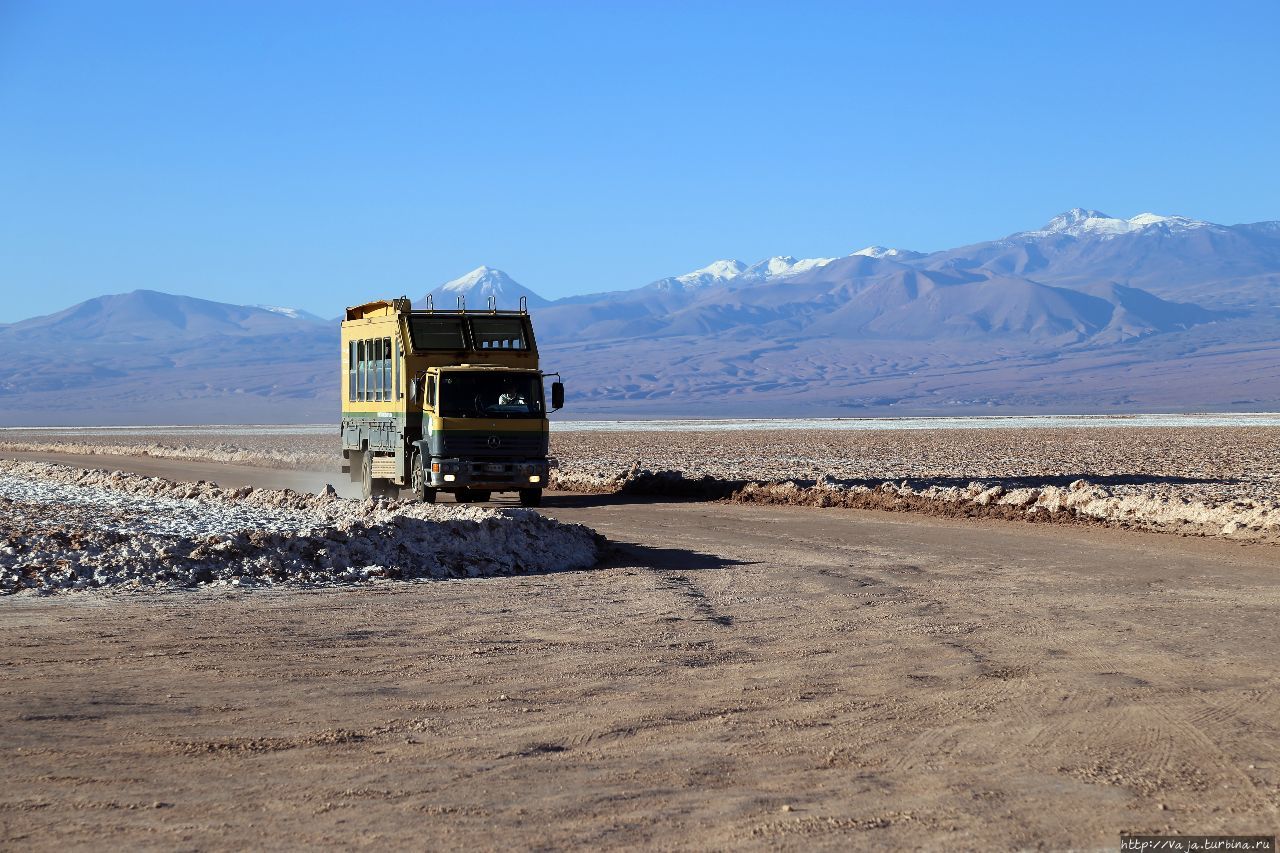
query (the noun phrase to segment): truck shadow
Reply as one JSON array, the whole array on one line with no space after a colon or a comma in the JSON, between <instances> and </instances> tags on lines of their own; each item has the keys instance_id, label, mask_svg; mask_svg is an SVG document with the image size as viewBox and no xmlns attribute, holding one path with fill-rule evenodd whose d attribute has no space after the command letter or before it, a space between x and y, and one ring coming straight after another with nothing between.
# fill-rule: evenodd
<instances>
[{"instance_id":1,"label":"truck shadow","mask_svg":"<svg viewBox=\"0 0 1280 853\"><path fill-rule=\"evenodd\" d=\"M745 561L686 549L657 547L628 542L609 540L601 560L594 568L637 568L659 571L697 571L721 569L745 565L755 565L755 561Z\"/></svg>"},{"instance_id":2,"label":"truck shadow","mask_svg":"<svg viewBox=\"0 0 1280 853\"><path fill-rule=\"evenodd\" d=\"M745 485L747 481L737 482L727 482L710 493L655 493L628 490L594 493L547 491L543 495L541 508L546 510L565 509L581 509L614 506L686 502L699 502L729 497L735 491ZM514 496L501 495L477 506L499 509L517 508L521 505Z\"/></svg>"},{"instance_id":3,"label":"truck shadow","mask_svg":"<svg viewBox=\"0 0 1280 853\"><path fill-rule=\"evenodd\" d=\"M553 492L544 493L542 506L548 509L564 508L569 509L681 502L698 502L726 498L746 483L726 484L726 488L709 493L687 494L662 494L626 491L607 493L587 493Z\"/></svg>"}]
</instances>

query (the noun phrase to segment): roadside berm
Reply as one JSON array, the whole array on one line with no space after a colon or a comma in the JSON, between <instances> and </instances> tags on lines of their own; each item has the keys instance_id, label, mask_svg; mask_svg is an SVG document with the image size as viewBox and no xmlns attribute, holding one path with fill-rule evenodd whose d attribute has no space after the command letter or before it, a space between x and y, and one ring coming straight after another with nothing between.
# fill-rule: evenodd
<instances>
[{"instance_id":1,"label":"roadside berm","mask_svg":"<svg viewBox=\"0 0 1280 853\"><path fill-rule=\"evenodd\" d=\"M652 471L635 466L612 476L582 476L561 469L553 473L552 488L589 492L614 492L762 504L920 512L943 517L980 517L1050 523L1092 523L1195 536L1212 536L1280 544L1280 501L1253 498L1220 502L1181 499L1178 495L1109 488L1080 478L1066 485L1029 486L1017 480L1003 482L973 481L963 486L883 482L878 484L844 483L821 476L815 481L754 481L724 480L709 476L690 477L679 471Z\"/></svg>"}]
</instances>

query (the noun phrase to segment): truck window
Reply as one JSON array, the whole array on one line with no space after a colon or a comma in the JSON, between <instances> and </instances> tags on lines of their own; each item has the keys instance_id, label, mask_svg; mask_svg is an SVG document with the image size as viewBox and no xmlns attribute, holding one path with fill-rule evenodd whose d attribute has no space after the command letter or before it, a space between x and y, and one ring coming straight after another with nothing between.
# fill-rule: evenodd
<instances>
[{"instance_id":1,"label":"truck window","mask_svg":"<svg viewBox=\"0 0 1280 853\"><path fill-rule=\"evenodd\" d=\"M508 316L495 316L491 317L475 317L470 320L475 349L527 350L529 348L525 322L522 317Z\"/></svg>"},{"instance_id":2,"label":"truck window","mask_svg":"<svg viewBox=\"0 0 1280 853\"><path fill-rule=\"evenodd\" d=\"M409 319L409 328L412 348L416 351L429 350L463 350L467 349L464 325L462 317L434 317L430 315L411 315Z\"/></svg>"},{"instance_id":3,"label":"truck window","mask_svg":"<svg viewBox=\"0 0 1280 853\"><path fill-rule=\"evenodd\" d=\"M363 399L367 402L373 400L373 374L372 370L373 360L372 341L365 338L364 345L364 358L362 364L364 395Z\"/></svg>"},{"instance_id":4,"label":"truck window","mask_svg":"<svg viewBox=\"0 0 1280 853\"><path fill-rule=\"evenodd\" d=\"M365 341L361 340L357 342L357 384L356 399L359 401L365 401L365 386L366 372L364 368L365 362Z\"/></svg>"},{"instance_id":5,"label":"truck window","mask_svg":"<svg viewBox=\"0 0 1280 853\"><path fill-rule=\"evenodd\" d=\"M347 372L348 400L353 401L357 400L356 393L356 376L357 366L356 341L349 341L348 354L348 368Z\"/></svg>"},{"instance_id":6,"label":"truck window","mask_svg":"<svg viewBox=\"0 0 1280 853\"><path fill-rule=\"evenodd\" d=\"M375 367L377 374L375 379L375 383L377 390L377 401L386 401L388 388L385 379L385 369L388 363L386 348L384 339L377 339L375 342L375 347L378 354L378 358Z\"/></svg>"},{"instance_id":7,"label":"truck window","mask_svg":"<svg viewBox=\"0 0 1280 853\"><path fill-rule=\"evenodd\" d=\"M440 401L440 415L446 417L524 418L543 415L542 384L540 377L525 373L449 371L441 374Z\"/></svg>"},{"instance_id":8,"label":"truck window","mask_svg":"<svg viewBox=\"0 0 1280 853\"><path fill-rule=\"evenodd\" d=\"M382 376L383 400L390 401L394 399L393 390L392 375L393 352L390 338L384 338L382 342L383 359L382 366Z\"/></svg>"}]
</instances>

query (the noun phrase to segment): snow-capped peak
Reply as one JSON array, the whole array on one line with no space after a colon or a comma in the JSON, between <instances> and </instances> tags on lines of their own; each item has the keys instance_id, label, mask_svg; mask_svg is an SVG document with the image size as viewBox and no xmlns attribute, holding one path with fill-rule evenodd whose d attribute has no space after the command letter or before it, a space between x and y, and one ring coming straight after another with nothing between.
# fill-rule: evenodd
<instances>
[{"instance_id":1,"label":"snow-capped peak","mask_svg":"<svg viewBox=\"0 0 1280 853\"><path fill-rule=\"evenodd\" d=\"M826 265L835 259L831 258L815 258L798 260L791 256L774 256L753 264L744 271L742 275L757 279L770 279L790 277Z\"/></svg>"},{"instance_id":2,"label":"snow-capped peak","mask_svg":"<svg viewBox=\"0 0 1280 853\"><path fill-rule=\"evenodd\" d=\"M916 253L905 250L877 245L871 245L852 253L852 256L864 256L878 259L912 255Z\"/></svg>"},{"instance_id":3,"label":"snow-capped peak","mask_svg":"<svg viewBox=\"0 0 1280 853\"><path fill-rule=\"evenodd\" d=\"M301 318L302 314L298 309L288 307L265 305L254 305L253 307L263 310L282 315L293 319L297 319Z\"/></svg>"},{"instance_id":4,"label":"snow-capped peak","mask_svg":"<svg viewBox=\"0 0 1280 853\"><path fill-rule=\"evenodd\" d=\"M755 282L786 278L820 267L835 259L829 258L797 259L791 256L774 256L749 265L737 260L727 259L718 260L702 268L663 281L669 282L673 281L685 286L709 286L737 280L741 282Z\"/></svg>"},{"instance_id":5,"label":"snow-capped peak","mask_svg":"<svg viewBox=\"0 0 1280 853\"><path fill-rule=\"evenodd\" d=\"M1076 207L1055 217L1041 230L1051 232L1067 231L1071 229L1096 227L1101 223L1108 223L1122 221L1096 210Z\"/></svg>"},{"instance_id":6,"label":"snow-capped peak","mask_svg":"<svg viewBox=\"0 0 1280 853\"><path fill-rule=\"evenodd\" d=\"M490 296L495 297L498 307L505 310L515 309L521 296L525 296L528 306L535 307L547 304L546 300L514 280L502 270L482 265L464 275L443 284L431 291L435 307L442 309L452 309L457 296L461 295L467 299L467 307L473 309L484 309Z\"/></svg>"},{"instance_id":7,"label":"snow-capped peak","mask_svg":"<svg viewBox=\"0 0 1280 853\"><path fill-rule=\"evenodd\" d=\"M320 318L313 314L304 310L290 307L266 305L260 304L252 306L256 308L297 320L320 320Z\"/></svg>"},{"instance_id":8,"label":"snow-capped peak","mask_svg":"<svg viewBox=\"0 0 1280 853\"><path fill-rule=\"evenodd\" d=\"M682 283L700 283L718 280L730 280L736 277L746 270L746 265L742 262L735 259L722 259L713 262L702 268L675 277L676 280Z\"/></svg>"},{"instance_id":9,"label":"snow-capped peak","mask_svg":"<svg viewBox=\"0 0 1280 853\"><path fill-rule=\"evenodd\" d=\"M1055 217L1040 230L1027 233L1034 235L1053 234L1066 234L1072 236L1095 236L1105 238L1127 234L1158 226L1173 230L1185 230L1210 226L1210 223L1181 216L1165 216L1152 213L1141 213L1129 219L1112 217L1099 211L1080 208L1075 208Z\"/></svg>"},{"instance_id":10,"label":"snow-capped peak","mask_svg":"<svg viewBox=\"0 0 1280 853\"><path fill-rule=\"evenodd\" d=\"M1195 228L1208 226L1212 223L1181 216L1164 216L1151 213L1142 213L1129 219L1127 223L1136 228L1142 228L1154 225L1163 225L1173 228Z\"/></svg>"},{"instance_id":11,"label":"snow-capped peak","mask_svg":"<svg viewBox=\"0 0 1280 853\"><path fill-rule=\"evenodd\" d=\"M451 292L466 293L474 290L478 287L487 292L501 293L505 283L514 283L506 273L501 270L482 265L460 277L452 280L440 286L438 290Z\"/></svg>"}]
</instances>

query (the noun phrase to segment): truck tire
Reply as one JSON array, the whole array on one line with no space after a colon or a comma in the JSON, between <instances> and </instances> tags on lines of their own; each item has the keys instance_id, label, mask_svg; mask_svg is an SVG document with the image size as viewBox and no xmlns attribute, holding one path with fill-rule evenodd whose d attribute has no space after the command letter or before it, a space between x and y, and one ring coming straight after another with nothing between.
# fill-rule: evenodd
<instances>
[{"instance_id":1,"label":"truck tire","mask_svg":"<svg viewBox=\"0 0 1280 853\"><path fill-rule=\"evenodd\" d=\"M540 488L519 489L519 501L521 506L528 507L536 507L541 506L543 490Z\"/></svg>"},{"instance_id":2,"label":"truck tire","mask_svg":"<svg viewBox=\"0 0 1280 853\"><path fill-rule=\"evenodd\" d=\"M368 451L359 452L361 493L363 500L370 500L374 495L374 487L372 475L372 454Z\"/></svg>"},{"instance_id":3,"label":"truck tire","mask_svg":"<svg viewBox=\"0 0 1280 853\"><path fill-rule=\"evenodd\" d=\"M420 502L429 503L435 503L437 493L435 489L428 486L425 469L423 467L420 451L414 451L411 464L412 468L411 486L414 497Z\"/></svg>"},{"instance_id":4,"label":"truck tire","mask_svg":"<svg viewBox=\"0 0 1280 853\"><path fill-rule=\"evenodd\" d=\"M393 498L397 496L398 488L395 484L381 478L372 478L372 462L373 454L369 451L361 451L360 468L361 492L364 501L373 498Z\"/></svg>"}]
</instances>

